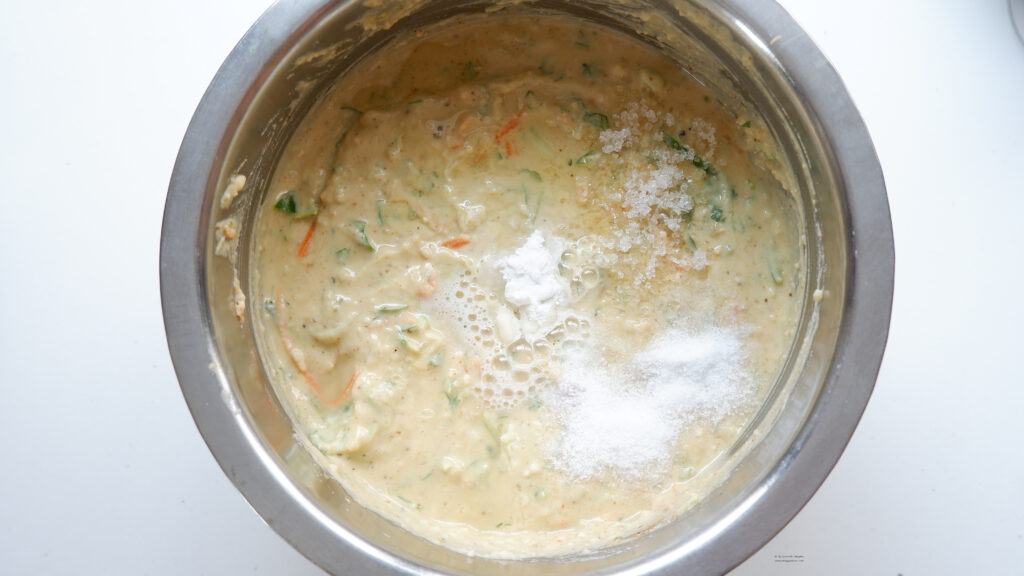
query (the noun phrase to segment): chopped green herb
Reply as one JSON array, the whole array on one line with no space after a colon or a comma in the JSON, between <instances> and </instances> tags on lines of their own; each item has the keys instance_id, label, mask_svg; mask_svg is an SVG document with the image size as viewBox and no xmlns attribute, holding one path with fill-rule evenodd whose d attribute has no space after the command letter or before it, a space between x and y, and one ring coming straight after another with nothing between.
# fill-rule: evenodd
<instances>
[{"instance_id":1,"label":"chopped green herb","mask_svg":"<svg viewBox=\"0 0 1024 576\"><path fill-rule=\"evenodd\" d=\"M335 254L338 261L343 265L347 264L350 254L350 249L346 247L339 250Z\"/></svg>"},{"instance_id":2,"label":"chopped green herb","mask_svg":"<svg viewBox=\"0 0 1024 576\"><path fill-rule=\"evenodd\" d=\"M501 528L505 526L509 526L510 524L504 522L500 522L494 527L497 529Z\"/></svg>"},{"instance_id":3,"label":"chopped green herb","mask_svg":"<svg viewBox=\"0 0 1024 576\"><path fill-rule=\"evenodd\" d=\"M692 236L688 234L687 237L687 241L692 250L696 250L697 246L695 241Z\"/></svg>"},{"instance_id":4,"label":"chopped green herb","mask_svg":"<svg viewBox=\"0 0 1024 576\"><path fill-rule=\"evenodd\" d=\"M443 354L439 351L432 355L428 361L428 365L431 367L439 367L443 360Z\"/></svg>"},{"instance_id":5,"label":"chopped green herb","mask_svg":"<svg viewBox=\"0 0 1024 576\"><path fill-rule=\"evenodd\" d=\"M538 72L542 75L550 75L554 73L554 70L548 62L549 61L545 60L538 66Z\"/></svg>"},{"instance_id":6,"label":"chopped green herb","mask_svg":"<svg viewBox=\"0 0 1024 576\"><path fill-rule=\"evenodd\" d=\"M676 151L684 153L693 153L690 149L681 143L675 138L666 132L663 132L663 143L668 147ZM691 162L694 166L704 171L709 176L713 176L717 174L717 170L702 158L694 153Z\"/></svg>"},{"instance_id":7,"label":"chopped green herb","mask_svg":"<svg viewBox=\"0 0 1024 576\"><path fill-rule=\"evenodd\" d=\"M575 160L575 164L587 164L591 159L599 154L599 150L592 150L582 155L582 156Z\"/></svg>"},{"instance_id":8,"label":"chopped green herb","mask_svg":"<svg viewBox=\"0 0 1024 576\"><path fill-rule=\"evenodd\" d=\"M535 142L542 150L546 155L553 155L556 153L554 151L545 139L539 134L535 128L531 126L528 129L528 133Z\"/></svg>"},{"instance_id":9,"label":"chopped green herb","mask_svg":"<svg viewBox=\"0 0 1024 576\"><path fill-rule=\"evenodd\" d=\"M522 174L526 174L538 182L543 181L539 173L533 170L529 169L523 169L519 172Z\"/></svg>"},{"instance_id":10,"label":"chopped green herb","mask_svg":"<svg viewBox=\"0 0 1024 576\"><path fill-rule=\"evenodd\" d=\"M376 251L376 245L369 238L366 233L366 222L362 220L356 220L352 222L353 230L355 234L357 242L361 245L373 251Z\"/></svg>"},{"instance_id":11,"label":"chopped green herb","mask_svg":"<svg viewBox=\"0 0 1024 576\"><path fill-rule=\"evenodd\" d=\"M533 226L540 209L544 194L544 190L540 190L537 195L536 206L531 212L527 222L529 226Z\"/></svg>"},{"instance_id":12,"label":"chopped green herb","mask_svg":"<svg viewBox=\"0 0 1024 576\"><path fill-rule=\"evenodd\" d=\"M584 115L584 119L591 124L602 130L608 129L610 126L609 118L604 114L593 112L589 112Z\"/></svg>"},{"instance_id":13,"label":"chopped green herb","mask_svg":"<svg viewBox=\"0 0 1024 576\"><path fill-rule=\"evenodd\" d=\"M445 390L444 394L448 401L450 409L454 410L457 407L461 400L457 394L452 394Z\"/></svg>"},{"instance_id":14,"label":"chopped green herb","mask_svg":"<svg viewBox=\"0 0 1024 576\"><path fill-rule=\"evenodd\" d=\"M448 381L444 394L448 401L450 409L453 410L457 407L461 400L458 395L458 393L454 391L454 385L456 381L453 379Z\"/></svg>"},{"instance_id":15,"label":"chopped green herb","mask_svg":"<svg viewBox=\"0 0 1024 576\"><path fill-rule=\"evenodd\" d=\"M707 176L714 176L717 174L717 170L711 165L702 158L695 154L691 162L696 167L704 171Z\"/></svg>"},{"instance_id":16,"label":"chopped green herb","mask_svg":"<svg viewBox=\"0 0 1024 576\"><path fill-rule=\"evenodd\" d=\"M674 150L682 152L686 151L686 147L682 145L679 141L668 133L663 131L663 141L665 145Z\"/></svg>"},{"instance_id":17,"label":"chopped green herb","mask_svg":"<svg viewBox=\"0 0 1024 576\"><path fill-rule=\"evenodd\" d=\"M275 304L273 299L265 298L263 303L263 307L268 313L273 313L275 309Z\"/></svg>"},{"instance_id":18,"label":"chopped green herb","mask_svg":"<svg viewBox=\"0 0 1024 576\"><path fill-rule=\"evenodd\" d=\"M542 405L540 400L534 396L530 396L528 399L528 409L532 411L538 410Z\"/></svg>"},{"instance_id":19,"label":"chopped green herb","mask_svg":"<svg viewBox=\"0 0 1024 576\"><path fill-rule=\"evenodd\" d=\"M769 270L771 277L775 284L780 285L782 284L784 279L784 275L782 270L771 256L766 259Z\"/></svg>"},{"instance_id":20,"label":"chopped green herb","mask_svg":"<svg viewBox=\"0 0 1024 576\"><path fill-rule=\"evenodd\" d=\"M335 153L339 149L345 140L348 134L351 129L351 125L344 130L335 143ZM335 172L339 171L341 169L341 165L335 165Z\"/></svg>"},{"instance_id":21,"label":"chopped green herb","mask_svg":"<svg viewBox=\"0 0 1024 576\"><path fill-rule=\"evenodd\" d=\"M399 343L404 347L416 353L421 352L423 344L418 340L407 336L407 333L415 331L416 330L409 330L409 327L396 326L396 333ZM414 325L412 328L416 328Z\"/></svg>"},{"instance_id":22,"label":"chopped green herb","mask_svg":"<svg viewBox=\"0 0 1024 576\"><path fill-rule=\"evenodd\" d=\"M752 121L748 120L741 124L742 129L743 128L750 128L751 126L751 122Z\"/></svg>"},{"instance_id":23,"label":"chopped green herb","mask_svg":"<svg viewBox=\"0 0 1024 576\"><path fill-rule=\"evenodd\" d=\"M582 73L585 77L593 78L597 75L594 69L590 64L586 63L582 63L581 67Z\"/></svg>"},{"instance_id":24,"label":"chopped green herb","mask_svg":"<svg viewBox=\"0 0 1024 576\"><path fill-rule=\"evenodd\" d=\"M338 138L335 143L335 150L338 150L345 140L348 134L355 125L355 120L351 120ZM358 117L363 114L362 110L349 106L344 106L340 109L352 112ZM335 169L337 172L338 168L336 165Z\"/></svg>"},{"instance_id":25,"label":"chopped green herb","mask_svg":"<svg viewBox=\"0 0 1024 576\"><path fill-rule=\"evenodd\" d=\"M284 213L294 215L297 211L297 207L295 197L293 191L285 191L279 195L274 207L277 210Z\"/></svg>"},{"instance_id":26,"label":"chopped green herb","mask_svg":"<svg viewBox=\"0 0 1024 576\"><path fill-rule=\"evenodd\" d=\"M386 200L382 198L379 198L376 203L378 220L380 226L382 227L385 225L384 208Z\"/></svg>"},{"instance_id":27,"label":"chopped green herb","mask_svg":"<svg viewBox=\"0 0 1024 576\"><path fill-rule=\"evenodd\" d=\"M579 30L578 37L575 43L575 45L585 49L589 47L589 40L583 30Z\"/></svg>"},{"instance_id":28,"label":"chopped green herb","mask_svg":"<svg viewBox=\"0 0 1024 576\"><path fill-rule=\"evenodd\" d=\"M474 79L479 76L480 69L478 65L472 61L467 61L463 68L461 75L463 79L469 80Z\"/></svg>"},{"instance_id":29,"label":"chopped green herb","mask_svg":"<svg viewBox=\"0 0 1024 576\"><path fill-rule=\"evenodd\" d=\"M713 221L721 223L725 221L724 213L722 208L717 206L712 206L710 216Z\"/></svg>"},{"instance_id":30,"label":"chopped green herb","mask_svg":"<svg viewBox=\"0 0 1024 576\"><path fill-rule=\"evenodd\" d=\"M406 309L410 306L403 304L396 304L389 303L385 304L381 304L374 307L375 311L379 314L395 313Z\"/></svg>"},{"instance_id":31,"label":"chopped green herb","mask_svg":"<svg viewBox=\"0 0 1024 576\"><path fill-rule=\"evenodd\" d=\"M500 448L502 444L501 439L500 426L500 422L492 422L494 415L493 413L484 413L481 420L488 433L494 441L496 446ZM489 451L492 456L496 455Z\"/></svg>"}]
</instances>

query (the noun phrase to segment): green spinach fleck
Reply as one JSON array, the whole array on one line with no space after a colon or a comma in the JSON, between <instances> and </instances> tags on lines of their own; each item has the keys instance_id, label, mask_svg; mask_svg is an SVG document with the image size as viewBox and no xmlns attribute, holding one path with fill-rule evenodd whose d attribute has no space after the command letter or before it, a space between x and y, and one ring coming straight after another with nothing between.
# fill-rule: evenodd
<instances>
[{"instance_id":1,"label":"green spinach fleck","mask_svg":"<svg viewBox=\"0 0 1024 576\"><path fill-rule=\"evenodd\" d=\"M277 210L284 213L294 215L297 211L297 204L295 198L294 192L289 190L284 192L279 195L274 207Z\"/></svg>"}]
</instances>

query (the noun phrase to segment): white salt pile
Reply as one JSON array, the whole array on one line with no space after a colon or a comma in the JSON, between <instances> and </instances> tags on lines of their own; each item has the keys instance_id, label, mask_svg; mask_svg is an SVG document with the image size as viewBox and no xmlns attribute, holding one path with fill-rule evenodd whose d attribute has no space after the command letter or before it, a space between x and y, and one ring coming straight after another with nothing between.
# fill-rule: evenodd
<instances>
[{"instance_id":1,"label":"white salt pile","mask_svg":"<svg viewBox=\"0 0 1024 576\"><path fill-rule=\"evenodd\" d=\"M580 352L566 359L562 376L547 398L550 407L563 426L562 436L552 445L550 464L576 478L585 479L608 475L626 481L636 481L665 472L671 462L676 441L684 427L696 423L714 424L752 398L754 381L742 367L744 358L740 335L735 329L709 328L699 331L671 330L657 337L626 366L608 366L593 352Z\"/></svg>"}]
</instances>

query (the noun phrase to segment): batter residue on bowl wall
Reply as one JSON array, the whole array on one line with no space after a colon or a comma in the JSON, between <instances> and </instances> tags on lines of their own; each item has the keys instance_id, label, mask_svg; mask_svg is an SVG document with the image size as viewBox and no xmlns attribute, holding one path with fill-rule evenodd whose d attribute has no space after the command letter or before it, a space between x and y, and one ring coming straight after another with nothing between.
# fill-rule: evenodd
<instances>
[{"instance_id":1,"label":"batter residue on bowl wall","mask_svg":"<svg viewBox=\"0 0 1024 576\"><path fill-rule=\"evenodd\" d=\"M804 291L797 207L770 175L749 119L735 116L678 65L635 40L596 26L554 17L494 16L447 26L392 45L340 80L314 108L286 148L257 223L253 289L265 363L306 444L355 499L415 533L460 551L499 558L546 556L598 549L680 515L722 480L716 459L732 445L773 383L791 346Z\"/></svg>"}]
</instances>

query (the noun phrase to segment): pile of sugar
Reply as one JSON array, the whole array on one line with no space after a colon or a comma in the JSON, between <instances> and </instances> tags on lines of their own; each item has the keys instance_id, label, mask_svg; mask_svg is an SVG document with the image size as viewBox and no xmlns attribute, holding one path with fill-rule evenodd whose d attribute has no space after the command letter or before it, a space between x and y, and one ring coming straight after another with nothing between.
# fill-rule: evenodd
<instances>
[{"instance_id":1,"label":"pile of sugar","mask_svg":"<svg viewBox=\"0 0 1024 576\"><path fill-rule=\"evenodd\" d=\"M660 129L662 125L672 128L675 124L675 118L670 114L661 115L643 102L631 102L620 112L614 116L616 126L620 126L619 130L606 129L600 133L599 139L602 144L602 152L606 154L618 153L625 148L636 146L645 133L651 133L656 129Z\"/></svg>"},{"instance_id":2,"label":"pile of sugar","mask_svg":"<svg viewBox=\"0 0 1024 576\"><path fill-rule=\"evenodd\" d=\"M754 392L753 379L743 367L745 358L738 329L708 328L698 331L675 329L663 333L637 354L628 365L609 366L594 351L581 350L566 359L562 374L555 387L547 392L546 402L562 426L562 434L552 445L549 459L552 466L578 479L605 478L609 476L625 481L637 481L664 473L671 464L676 443L682 430L689 425L699 423L712 425L751 401Z\"/></svg>"},{"instance_id":3,"label":"pile of sugar","mask_svg":"<svg viewBox=\"0 0 1024 576\"><path fill-rule=\"evenodd\" d=\"M673 233L681 230L695 204L687 191L690 181L682 167L694 160L696 154L688 147L678 150L667 148L664 134L670 135L677 120L670 114L661 114L642 102L633 102L613 117L615 129L610 128L600 132L601 151L626 167L621 186L609 196L621 204L622 211L615 216L612 247L622 253L638 248L652 250L643 269L634 276L634 285L642 285L655 275L660 258L668 254L665 229ZM706 161L710 161L715 149L715 127L701 119L694 119L690 128L704 147ZM702 253L692 258L675 258L677 264L698 269L707 265L706 259Z\"/></svg>"}]
</instances>

